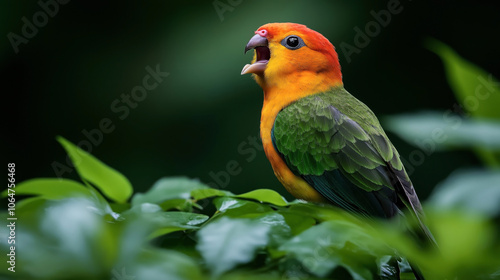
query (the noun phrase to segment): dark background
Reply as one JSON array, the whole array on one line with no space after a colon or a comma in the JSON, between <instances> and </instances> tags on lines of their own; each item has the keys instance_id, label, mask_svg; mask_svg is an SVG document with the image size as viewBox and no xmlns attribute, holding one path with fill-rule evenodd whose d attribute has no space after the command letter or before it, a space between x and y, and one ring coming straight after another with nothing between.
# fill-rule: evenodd
<instances>
[{"instance_id":1,"label":"dark background","mask_svg":"<svg viewBox=\"0 0 500 280\"><path fill-rule=\"evenodd\" d=\"M33 16L44 9L36 2L1 1L0 13L2 18L0 52L4 121L6 128L1 139L6 162L15 162L17 181L38 177L55 177L54 162L59 162L58 168L63 177L77 178L75 172L61 172L62 165L67 165L65 153L55 139L58 134L77 144L88 139L82 131L96 131L102 119L107 118L115 125L112 132L104 133L100 143L92 146L92 154L124 174L130 179L136 191L144 191L162 176L190 176L216 186L213 173L230 183L218 182L219 186L236 193L241 193L257 188L271 188L290 198L275 177L264 153L250 145L248 137L258 137L262 91L249 75L240 76L241 68L252 59L250 54L243 55L244 47L257 28L265 23L289 21L305 24L326 36L337 47L346 89L369 106L379 116L426 110L445 110L454 108L455 98L446 81L443 65L438 57L423 46L424 38L433 37L451 46L462 56L497 77L500 71L498 45L500 9L495 5L475 4L471 1L400 1L401 13L393 14L388 25L382 28L358 54L352 54L350 64L340 47L342 42L355 46L356 26L362 30L375 19L371 13L388 9L385 1L250 1L217 1L231 8L219 14L212 1L124 1L100 2L74 1L58 6L58 12L48 20L26 44L20 44L17 55L9 40L9 33L22 34L24 16L33 24ZM433 153L414 166L411 177L421 197L425 198L435 185L455 169L480 164L474 154L466 151ZM147 67L157 68L170 74L121 120L122 113L115 113L110 105L142 83ZM417 149L388 133L404 159ZM238 166L231 176L224 176L228 164Z\"/></svg>"}]
</instances>

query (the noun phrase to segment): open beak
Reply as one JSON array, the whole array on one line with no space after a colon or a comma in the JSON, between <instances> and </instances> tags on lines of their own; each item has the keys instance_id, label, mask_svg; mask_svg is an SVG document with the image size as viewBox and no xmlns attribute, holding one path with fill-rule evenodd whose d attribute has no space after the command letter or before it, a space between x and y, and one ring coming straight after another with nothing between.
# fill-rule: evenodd
<instances>
[{"instance_id":1,"label":"open beak","mask_svg":"<svg viewBox=\"0 0 500 280\"><path fill-rule=\"evenodd\" d=\"M270 58L270 51L268 47L268 42L267 38L257 34L252 37L248 43L245 48L245 53L251 49L255 49L255 61L251 64L246 64L243 68L241 74L242 75L250 73L258 74L262 74L264 71Z\"/></svg>"}]
</instances>

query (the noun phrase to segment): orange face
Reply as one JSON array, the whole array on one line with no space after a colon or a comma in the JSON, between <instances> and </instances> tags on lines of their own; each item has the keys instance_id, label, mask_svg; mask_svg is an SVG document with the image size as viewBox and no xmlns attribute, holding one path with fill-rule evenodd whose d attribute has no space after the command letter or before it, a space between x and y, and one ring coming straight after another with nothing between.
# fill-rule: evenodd
<instances>
[{"instance_id":1,"label":"orange face","mask_svg":"<svg viewBox=\"0 0 500 280\"><path fill-rule=\"evenodd\" d=\"M256 80L264 89L271 87L280 83L300 82L301 78L307 77L309 84L314 77L322 76L323 82L341 83L341 73L337 55L332 44L323 36L319 33L310 29L303 25L291 23L272 23L261 26L255 33L256 34L249 42L244 51L254 48L255 52L252 64L248 64L242 69L242 74L253 73Z\"/></svg>"}]
</instances>

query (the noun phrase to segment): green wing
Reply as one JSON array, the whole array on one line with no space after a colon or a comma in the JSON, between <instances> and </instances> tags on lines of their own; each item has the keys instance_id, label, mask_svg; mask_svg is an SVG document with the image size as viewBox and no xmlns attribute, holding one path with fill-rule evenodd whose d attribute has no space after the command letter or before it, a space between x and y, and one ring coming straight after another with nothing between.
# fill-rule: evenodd
<instances>
[{"instance_id":1,"label":"green wing","mask_svg":"<svg viewBox=\"0 0 500 280\"><path fill-rule=\"evenodd\" d=\"M331 202L347 210L370 216L391 217L399 213L401 208L406 207L410 208L423 227L425 227L421 221L422 211L420 203L411 182L406 173L396 150L388 139L374 114L368 107L348 93L344 88L340 87L326 92L304 98L284 108L277 116L272 132L273 144L293 173L301 177Z\"/></svg>"}]
</instances>

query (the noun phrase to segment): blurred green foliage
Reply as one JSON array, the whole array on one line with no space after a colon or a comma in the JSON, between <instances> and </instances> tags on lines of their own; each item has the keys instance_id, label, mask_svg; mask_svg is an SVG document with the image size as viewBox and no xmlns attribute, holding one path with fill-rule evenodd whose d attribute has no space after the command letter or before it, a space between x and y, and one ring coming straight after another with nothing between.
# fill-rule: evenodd
<instances>
[{"instance_id":1,"label":"blurred green foliage","mask_svg":"<svg viewBox=\"0 0 500 280\"><path fill-rule=\"evenodd\" d=\"M485 164L495 167L500 166L500 152L498 152L500 145L500 111L498 107L500 103L500 82L494 77L479 67L461 57L448 46L434 39L429 39L426 45L440 56L444 63L448 81L456 96L458 102L453 108L443 112L428 112L388 117L386 123L388 128L407 141L415 144L429 155L440 149L447 147L465 147L472 148Z\"/></svg>"},{"instance_id":2,"label":"blurred green foliage","mask_svg":"<svg viewBox=\"0 0 500 280\"><path fill-rule=\"evenodd\" d=\"M475 117L480 118L500 119L500 110L498 110L498 104L500 104L500 82L491 74L472 63L466 60L456 53L452 48L437 40L433 39L429 39L426 43L429 49L438 54L443 61L445 68L448 81L453 90L458 101L462 106L466 112Z\"/></svg>"},{"instance_id":3,"label":"blurred green foliage","mask_svg":"<svg viewBox=\"0 0 500 280\"><path fill-rule=\"evenodd\" d=\"M430 153L455 148L476 148L480 147L484 150L492 152L500 150L500 122L497 120L489 120L470 118L465 118L450 112L427 111L425 112L410 114L403 114L386 118L384 123L388 129L393 130L398 136Z\"/></svg>"},{"instance_id":4,"label":"blurred green foliage","mask_svg":"<svg viewBox=\"0 0 500 280\"><path fill-rule=\"evenodd\" d=\"M461 106L463 112L481 121L484 119L500 121L500 111L498 107L500 103L500 82L491 74L461 57L450 47L434 39L429 39L427 44L430 49L440 56L444 63L448 81L454 92L457 99ZM492 151L486 147L479 145L473 148L480 158L489 165L494 166L500 166L500 153ZM488 141L493 141L500 144L500 137L482 132L468 131L478 137L482 137ZM475 125L479 129L484 129L484 126ZM498 132L498 128L488 130Z\"/></svg>"},{"instance_id":5,"label":"blurred green foliage","mask_svg":"<svg viewBox=\"0 0 500 280\"><path fill-rule=\"evenodd\" d=\"M337 208L298 201L288 202L275 191L262 189L239 195L211 188L195 180L184 178L162 178L147 192L130 195L130 185L124 176L66 140L58 139L75 162L81 181L49 179L34 179L18 184L15 189L16 196L32 196L18 203L15 216L22 217L16 228L15 274L4 268L0 274L21 279L187 279L323 279L329 277L347 279L396 279L400 268L402 279L413 279L406 259L419 266L429 279L494 279L500 270L500 228L491 221L500 218L500 187L500 175L492 171L456 173L439 187L427 206L428 222L440 246L439 251L423 247L408 235L407 224L400 220L380 221L353 216ZM0 229L2 251L10 251L7 239L9 228L4 227ZM3 254L4 263L9 267L8 256ZM7 189L3 196L13 197ZM5 219L9 214L2 211L1 216ZM398 256L400 265L395 262L394 256ZM208 207L212 200L215 209Z\"/></svg>"}]
</instances>

